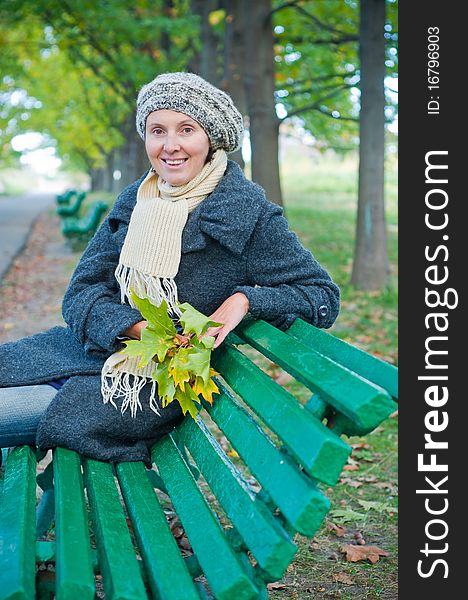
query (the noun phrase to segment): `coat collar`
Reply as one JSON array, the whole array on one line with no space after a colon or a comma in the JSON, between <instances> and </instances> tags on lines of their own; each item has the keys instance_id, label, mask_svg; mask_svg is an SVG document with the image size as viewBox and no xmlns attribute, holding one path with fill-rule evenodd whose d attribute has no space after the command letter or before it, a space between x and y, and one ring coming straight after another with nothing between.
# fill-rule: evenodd
<instances>
[{"instance_id":1,"label":"coat collar","mask_svg":"<svg viewBox=\"0 0 468 600\"><path fill-rule=\"evenodd\" d=\"M234 254L240 256L255 227L265 202L264 190L247 179L238 165L229 159L225 174L215 189L190 215L182 235L182 253L197 251L206 247L207 243L206 235L212 238Z\"/></svg>"}]
</instances>

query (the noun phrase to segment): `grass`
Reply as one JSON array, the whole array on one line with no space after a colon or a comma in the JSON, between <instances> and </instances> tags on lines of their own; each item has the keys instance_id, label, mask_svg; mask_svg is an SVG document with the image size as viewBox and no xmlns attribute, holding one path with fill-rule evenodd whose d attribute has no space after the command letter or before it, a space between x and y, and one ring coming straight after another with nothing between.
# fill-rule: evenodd
<instances>
[{"instance_id":1,"label":"grass","mask_svg":"<svg viewBox=\"0 0 468 600\"><path fill-rule=\"evenodd\" d=\"M391 275L388 287L380 292L366 292L355 290L350 284L357 212L357 164L355 159L340 160L327 158L314 164L299 160L284 164L282 179L286 213L292 229L296 231L304 244L329 271L342 290L342 308L340 316L332 330L334 334L392 363L397 364L397 220L396 165L390 163L387 170L386 185L388 251Z\"/></svg>"},{"instance_id":2,"label":"grass","mask_svg":"<svg viewBox=\"0 0 468 600\"><path fill-rule=\"evenodd\" d=\"M354 445L352 459L336 487L325 490L332 503L329 516L312 541L297 535L298 552L294 561L281 581L271 587L269 595L272 600L322 598L393 600L397 598L397 445L398 427L396 415L368 436L348 440ZM397 210L396 163L391 161L387 166L385 187L387 208L388 252L391 269L391 279L387 288L381 291L366 292L354 290L349 282L351 273L357 209L357 161L351 157L345 160L328 157L319 161L290 152L282 168L282 182L286 213L292 229L297 232L301 240L327 269L341 288L342 310L332 330L333 334L393 364L397 364ZM389 553L373 565L368 561L348 562L340 548L347 544L357 545L359 538ZM291 390L300 396L301 390L293 382Z\"/></svg>"}]
</instances>

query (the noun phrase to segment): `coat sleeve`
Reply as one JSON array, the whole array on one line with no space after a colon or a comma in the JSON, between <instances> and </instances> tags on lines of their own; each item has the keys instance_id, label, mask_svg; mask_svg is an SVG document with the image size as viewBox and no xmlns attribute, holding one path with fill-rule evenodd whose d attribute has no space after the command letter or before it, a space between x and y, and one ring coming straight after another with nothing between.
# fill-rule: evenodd
<instances>
[{"instance_id":1,"label":"coat sleeve","mask_svg":"<svg viewBox=\"0 0 468 600\"><path fill-rule=\"evenodd\" d=\"M309 251L304 248L295 234L289 228L288 223L282 214L282 209L273 205L261 215L245 249L247 270L248 285L239 286L233 291L245 293L249 301L249 311L253 317L265 320L282 329L287 329L298 316L316 327L327 328L333 324L338 314L340 300L339 289L330 276Z\"/></svg>"},{"instance_id":2,"label":"coat sleeve","mask_svg":"<svg viewBox=\"0 0 468 600\"><path fill-rule=\"evenodd\" d=\"M121 303L119 287L114 275L120 253L120 243L123 239L132 210L127 208L129 193L126 189L117 200L112 210L93 237L82 256L72 276L63 300L62 311L64 319L87 352L113 352L119 349L120 343L116 338L123 333L126 329L142 319L141 314L136 309Z\"/></svg>"}]
</instances>

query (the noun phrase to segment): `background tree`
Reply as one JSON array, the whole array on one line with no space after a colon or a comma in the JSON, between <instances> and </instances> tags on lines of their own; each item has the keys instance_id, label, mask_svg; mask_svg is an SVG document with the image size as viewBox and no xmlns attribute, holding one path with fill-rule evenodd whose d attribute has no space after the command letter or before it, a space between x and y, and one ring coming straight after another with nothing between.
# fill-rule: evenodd
<instances>
[{"instance_id":1,"label":"background tree","mask_svg":"<svg viewBox=\"0 0 468 600\"><path fill-rule=\"evenodd\" d=\"M384 110L385 106L384 84L385 72L385 42L384 38L385 12L385 0L360 0L360 79L361 99L360 122L358 216L357 222L355 251L351 283L359 289L380 289L387 284L389 272L386 238L385 204L384 200L385 120Z\"/></svg>"},{"instance_id":2,"label":"background tree","mask_svg":"<svg viewBox=\"0 0 468 600\"><path fill-rule=\"evenodd\" d=\"M122 186L136 179L148 167L144 147L135 130L134 119L136 93L141 86L160 72L185 68L193 53L197 29L186 0L153 2L150 6L146 1L109 0L105 4L72 0L41 0L31 3L20 0L4 0L0 6L0 16L6 28L21 29L23 23L36 22L40 33L34 44L30 44L27 36L18 44L10 45L10 52L20 66L16 70L12 85L29 90L43 106L54 105L58 89L75 86L74 75L78 75L82 109L91 123L100 123L104 125L109 144L100 134L100 129L94 129L94 142L87 144L80 140L78 149L66 143L60 131L76 117L76 101L65 102L62 96L63 117L51 125L51 135L60 142L60 153L96 167L110 166L122 172ZM54 71L55 51L60 54L63 61L68 60L69 71L64 76L57 89L49 79L49 71ZM44 82L40 98L36 92L41 85L33 73L35 65L40 72ZM23 127L11 127L13 133L19 133ZM96 147L98 143L103 145L96 157Z\"/></svg>"}]
</instances>

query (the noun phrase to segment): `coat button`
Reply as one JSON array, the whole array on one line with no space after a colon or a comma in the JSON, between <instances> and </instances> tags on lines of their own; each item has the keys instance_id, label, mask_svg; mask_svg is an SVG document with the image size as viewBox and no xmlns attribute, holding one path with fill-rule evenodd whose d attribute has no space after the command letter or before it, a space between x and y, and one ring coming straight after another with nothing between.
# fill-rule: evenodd
<instances>
[{"instance_id":1,"label":"coat button","mask_svg":"<svg viewBox=\"0 0 468 600\"><path fill-rule=\"evenodd\" d=\"M318 309L318 313L320 317L325 317L328 313L328 307L325 305L321 305Z\"/></svg>"}]
</instances>

